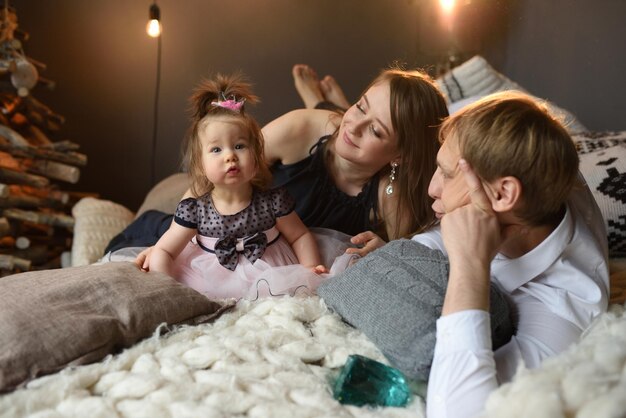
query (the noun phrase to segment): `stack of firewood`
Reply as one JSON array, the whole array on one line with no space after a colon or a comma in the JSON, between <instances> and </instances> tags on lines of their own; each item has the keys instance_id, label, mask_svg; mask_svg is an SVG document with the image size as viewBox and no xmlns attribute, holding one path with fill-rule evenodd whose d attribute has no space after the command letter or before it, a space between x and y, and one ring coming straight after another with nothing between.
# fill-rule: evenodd
<instances>
[{"instance_id":1,"label":"stack of firewood","mask_svg":"<svg viewBox=\"0 0 626 418\"><path fill-rule=\"evenodd\" d=\"M84 194L63 191L63 185L78 183L81 168L86 165L87 157L77 151L78 145L68 140L52 141L65 119L31 96L32 90L37 84L53 89L54 83L40 76L39 72L46 69L44 65L26 56L22 49L22 42L28 39L27 33L17 30L17 18L14 10L6 5L0 11L0 276L25 271L60 267L62 254L70 251L74 220L71 215L71 207Z\"/></svg>"}]
</instances>

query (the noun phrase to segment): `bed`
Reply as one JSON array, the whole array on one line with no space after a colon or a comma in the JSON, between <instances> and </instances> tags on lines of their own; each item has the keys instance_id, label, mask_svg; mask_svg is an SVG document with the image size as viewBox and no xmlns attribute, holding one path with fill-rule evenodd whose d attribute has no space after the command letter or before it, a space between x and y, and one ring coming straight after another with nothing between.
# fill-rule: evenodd
<instances>
[{"instance_id":1,"label":"bed","mask_svg":"<svg viewBox=\"0 0 626 418\"><path fill-rule=\"evenodd\" d=\"M152 417L332 417L424 417L425 382L411 382L412 398L406 407L360 407L341 404L333 398L333 383L349 355L359 354L389 365L381 351L364 333L346 324L320 297L307 293L249 301L227 302L210 306L177 288L184 303L175 302L168 278L158 277L158 287L148 291L159 296L159 306L168 311L166 323L143 312L154 310L154 302L138 303L130 298L122 308L119 296L110 297L106 306L119 316L128 316L116 336L105 335L61 359L53 346L39 347L38 357L24 360L33 373L21 376L21 382L0 396L0 417ZM582 174L592 190L607 224L611 263L611 305L573 347L534 370L520 369L515 379L489 396L485 417L545 416L616 417L626 414L626 309L626 197L624 193L626 166L626 132L587 132L571 113L552 104L553 110L567 120L579 150ZM82 199L74 208L75 226L71 270L78 279L86 271L96 271L89 280L102 281L105 277L142 274L133 270L129 263L103 263L103 250L110 239L144 211L154 209L171 213L187 185L186 175L178 173L165 179L150 191L136 214L114 202L91 198ZM475 57L437 80L453 107L498 90L522 88L493 69L482 57ZM79 317L58 320L76 340L83 340L94 324ZM112 290L106 289L93 300L105 300ZM46 279L39 274L26 277L34 283ZM48 368L32 366L45 356ZM63 269L50 273L60 277L69 270ZM36 344L41 344L42 333L32 337ZM102 343L116 338L116 345ZM130 291L147 292L144 288Z\"/></svg>"}]
</instances>

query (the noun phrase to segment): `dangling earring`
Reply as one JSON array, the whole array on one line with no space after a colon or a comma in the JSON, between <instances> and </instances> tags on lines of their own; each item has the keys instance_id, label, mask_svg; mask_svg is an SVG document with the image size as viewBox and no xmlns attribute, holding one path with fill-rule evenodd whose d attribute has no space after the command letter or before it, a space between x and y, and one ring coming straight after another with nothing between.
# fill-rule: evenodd
<instances>
[{"instance_id":1,"label":"dangling earring","mask_svg":"<svg viewBox=\"0 0 626 418\"><path fill-rule=\"evenodd\" d=\"M393 187L393 182L395 181L396 177L395 178L396 172L396 168L398 167L398 163L392 161L391 166L391 171L389 177L389 184L386 188L385 190L387 195L392 195L394 190Z\"/></svg>"}]
</instances>

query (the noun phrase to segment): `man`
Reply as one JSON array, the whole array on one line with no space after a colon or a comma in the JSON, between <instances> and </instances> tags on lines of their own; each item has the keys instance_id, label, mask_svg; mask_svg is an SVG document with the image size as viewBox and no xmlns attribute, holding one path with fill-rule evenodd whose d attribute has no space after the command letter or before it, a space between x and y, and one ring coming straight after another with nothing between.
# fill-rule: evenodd
<instances>
[{"instance_id":1,"label":"man","mask_svg":"<svg viewBox=\"0 0 626 418\"><path fill-rule=\"evenodd\" d=\"M607 309L608 293L608 268L606 234L602 217L588 189L579 176L577 155L573 142L562 125L549 114L545 106L521 93L507 92L488 96L449 118L442 126L440 136L442 143L437 159L438 167L430 183L429 194L435 199L433 206L442 226L415 236L413 240L442 251L449 257L450 275L441 316L437 323L437 341L429 382L427 409L429 418L475 416L483 410L487 397L498 385L511 379L520 363L530 368L538 366L544 358L557 354L576 341L593 319ZM509 298L516 314L517 330L511 342L492 352L488 310L490 280L496 283Z\"/></svg>"}]
</instances>

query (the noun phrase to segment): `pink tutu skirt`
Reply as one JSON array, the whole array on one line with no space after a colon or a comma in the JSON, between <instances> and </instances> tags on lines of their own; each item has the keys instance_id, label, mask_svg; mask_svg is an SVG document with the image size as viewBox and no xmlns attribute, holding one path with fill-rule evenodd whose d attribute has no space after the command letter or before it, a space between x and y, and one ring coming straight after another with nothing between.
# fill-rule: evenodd
<instances>
[{"instance_id":1,"label":"pink tutu skirt","mask_svg":"<svg viewBox=\"0 0 626 418\"><path fill-rule=\"evenodd\" d=\"M176 280L200 292L213 299L243 298L253 300L264 297L273 296L294 295L298 293L313 294L319 285L331 276L345 269L354 257L343 253L348 246L349 236L329 230L324 230L314 234L317 240L324 263L331 273L319 275L299 264L296 256L288 242L281 236L272 241L271 236L277 236L277 231L273 228L267 232L269 243L262 257L251 263L242 253L238 257L238 264L233 272L221 265L215 254L207 251L198 244L197 239L206 248L212 249L217 239L198 236L188 244L175 261L173 275Z\"/></svg>"}]
</instances>

